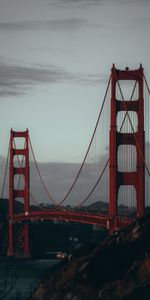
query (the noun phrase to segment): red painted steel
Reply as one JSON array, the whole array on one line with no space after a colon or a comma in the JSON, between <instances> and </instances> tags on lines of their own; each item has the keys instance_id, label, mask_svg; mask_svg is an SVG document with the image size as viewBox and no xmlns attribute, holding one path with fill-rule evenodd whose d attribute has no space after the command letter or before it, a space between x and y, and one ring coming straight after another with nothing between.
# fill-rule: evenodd
<instances>
[{"instance_id":1,"label":"red painted steel","mask_svg":"<svg viewBox=\"0 0 150 300\"><path fill-rule=\"evenodd\" d=\"M64 211L60 210L60 211L51 210L49 211L45 211L31 212L30 211L28 215L22 214L18 214L14 215L14 223L23 222L28 222L26 221L32 222L36 221L53 220L65 221L82 223L95 225L106 228L109 228L111 221L109 215L94 214L81 212L72 211ZM127 225L131 224L132 220L128 218L124 217L125 218L117 217L116 220L116 229L118 229L121 227L127 226Z\"/></svg>"},{"instance_id":2,"label":"red painted steel","mask_svg":"<svg viewBox=\"0 0 150 300\"><path fill-rule=\"evenodd\" d=\"M16 132L11 129L10 136L10 158L9 179L9 222L8 229L9 227L8 234L8 248L7 255L10 256L15 256L14 241L15 237L14 222L14 202L15 198L23 198L24 202L24 212L26 216L29 212L29 159L28 138L28 130L27 130L23 132ZM23 238L23 253L26 257L30 256L29 245L29 238L28 225L24 223L23 234L22 232ZM18 189L15 189L14 184L14 178L16 174L18 175L22 174L24 178L24 189L22 190ZM14 145L14 138L24 138L25 140L25 145L24 149L17 149ZM25 165L21 167L21 161L20 163L18 159L18 167L14 167L14 156L16 155L20 155L24 156L25 161Z\"/></svg>"},{"instance_id":3,"label":"red painted steel","mask_svg":"<svg viewBox=\"0 0 150 300\"><path fill-rule=\"evenodd\" d=\"M136 213L138 218L143 216L144 212L145 197L144 193L145 189L145 184L144 180L145 176L144 151L144 110L143 87L143 70L142 66L136 70L116 70L114 64L111 71L112 76L111 79L111 109L110 132L110 141L109 152L110 162L109 166L110 170L109 175L109 214L111 221L109 231L111 233L115 230L117 226L116 222L117 216L117 206L118 190L121 185L133 185L136 190L136 203L137 209ZM123 144L135 145L137 153L137 167L136 172L117 172L118 166L117 155L118 147ZM121 133L117 132L116 124L117 114L120 111L134 111L137 113L138 123L138 128L136 133ZM117 100L116 91L117 81L121 80L133 80L137 81L138 85L138 99L133 101L127 101L127 99Z\"/></svg>"}]
</instances>

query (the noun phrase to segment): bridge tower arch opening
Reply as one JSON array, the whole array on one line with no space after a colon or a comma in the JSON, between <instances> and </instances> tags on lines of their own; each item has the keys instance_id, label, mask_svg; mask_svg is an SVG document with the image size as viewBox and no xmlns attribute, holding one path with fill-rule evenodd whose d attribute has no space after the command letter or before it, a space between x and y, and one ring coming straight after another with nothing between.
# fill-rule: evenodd
<instances>
[{"instance_id":1,"label":"bridge tower arch opening","mask_svg":"<svg viewBox=\"0 0 150 300\"><path fill-rule=\"evenodd\" d=\"M28 130L22 132L14 131L11 128L10 135L10 154L9 177L9 205L8 228L8 245L7 256L18 256L23 254L24 257L30 257L29 244L29 235L28 224L22 224L20 225L14 224L15 204L15 199L19 198L23 199L24 213L26 216L29 212L29 145L28 141L29 139ZM23 189L16 185L15 176L22 176L24 180ZM23 140L24 147L19 147L18 149L14 139ZM17 244L21 249L16 249ZM20 157L24 158L21 163ZM15 159L18 159L17 165L16 163ZM21 251L19 255L19 250Z\"/></svg>"},{"instance_id":2,"label":"bridge tower arch opening","mask_svg":"<svg viewBox=\"0 0 150 300\"><path fill-rule=\"evenodd\" d=\"M135 70L130 70L127 68L124 70L119 70L115 68L114 64L111 71L111 86L110 115L110 128L109 151L109 209L110 223L109 230L110 234L116 230L116 225L118 198L118 194L120 186L134 186L136 193L136 217L138 218L144 216L145 196L145 162L144 164L145 151L144 146L145 142L144 121L144 109L143 86L143 77L144 75L142 65L140 65L140 68ZM133 145L136 149L136 170L130 171L119 170L118 154L118 148L123 145ZM137 116L137 129L138 130L134 131L134 126L130 125L132 130L126 132L125 130L121 131L117 131L117 117L120 112L124 112L130 124L131 123L130 116L131 112L135 112ZM121 88L120 81L132 81L134 80L138 84L137 94L137 99L129 99L133 101L124 98ZM120 89L121 97L123 99L117 100L117 85Z\"/></svg>"}]
</instances>

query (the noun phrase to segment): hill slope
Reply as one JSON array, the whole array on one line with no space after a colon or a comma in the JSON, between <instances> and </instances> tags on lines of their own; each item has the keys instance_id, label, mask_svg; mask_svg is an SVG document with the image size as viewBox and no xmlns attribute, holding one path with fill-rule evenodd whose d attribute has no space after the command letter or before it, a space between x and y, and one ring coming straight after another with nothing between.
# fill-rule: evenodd
<instances>
[{"instance_id":1,"label":"hill slope","mask_svg":"<svg viewBox=\"0 0 150 300\"><path fill-rule=\"evenodd\" d=\"M62 264L53 274L47 273L32 296L31 300L95 300L99 299L104 300L120 300L149 300L150 298L150 226L150 215L148 215L141 220L129 226L128 228L118 231L101 243L94 245L90 244L85 247L82 247L78 253L74 253L70 261L63 262Z\"/></svg>"}]
</instances>

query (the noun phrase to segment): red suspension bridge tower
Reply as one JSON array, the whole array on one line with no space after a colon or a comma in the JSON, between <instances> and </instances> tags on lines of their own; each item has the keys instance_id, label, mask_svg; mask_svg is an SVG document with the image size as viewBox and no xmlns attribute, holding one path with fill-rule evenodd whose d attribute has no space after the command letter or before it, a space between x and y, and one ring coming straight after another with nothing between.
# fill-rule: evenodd
<instances>
[{"instance_id":1,"label":"red suspension bridge tower","mask_svg":"<svg viewBox=\"0 0 150 300\"><path fill-rule=\"evenodd\" d=\"M29 239L28 224L24 224L19 228L15 228L18 227L14 225L14 201L17 197L23 199L24 209L24 214L28 216L29 210L29 159L28 134L28 130L21 132L16 132L11 129L10 136L10 158L9 181L9 222L8 227L9 225L8 236L8 253L7 251L8 256L13 256L18 254L13 252L15 248L14 245L15 242L21 249L22 247L21 251L25 257L30 257L29 246ZM23 176L24 185L24 189L19 189L19 185L15 189L15 175ZM24 138L24 149L16 149L15 138L20 139ZM18 160L18 165L19 166L15 167L15 155ZM20 161L18 157L22 157L22 163L24 160L24 164L21 163L21 159Z\"/></svg>"},{"instance_id":2,"label":"red suspension bridge tower","mask_svg":"<svg viewBox=\"0 0 150 300\"><path fill-rule=\"evenodd\" d=\"M117 70L113 64L111 75L111 110L110 131L110 135L109 156L110 162L109 169L110 167L109 176L109 205L110 227L110 234L116 229L117 205L118 197L118 193L120 186L134 186L136 193L136 214L138 218L144 215L144 207L145 181L145 170L144 147L144 110L143 87L143 69L141 65L139 69L135 70L129 70L128 68L125 70ZM137 158L137 162L136 171L127 172L123 171L122 172L118 171L118 147L121 145L134 145L136 148ZM129 99L124 99L121 89L120 82L122 80L126 80L133 81L137 82L138 86L138 98L135 100L129 101ZM117 115L119 111L124 111L129 122L131 127L131 133L121 132L117 132ZM129 111L136 111L138 123L137 130L135 133L130 117ZM117 100L117 92L116 94L117 86L120 91L121 96L121 100Z\"/></svg>"}]
</instances>

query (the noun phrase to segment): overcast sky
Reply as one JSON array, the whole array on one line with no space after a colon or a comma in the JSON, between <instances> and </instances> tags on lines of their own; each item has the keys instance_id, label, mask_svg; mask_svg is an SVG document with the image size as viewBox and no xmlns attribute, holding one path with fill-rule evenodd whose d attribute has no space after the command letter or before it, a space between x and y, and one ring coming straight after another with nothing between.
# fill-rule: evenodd
<instances>
[{"instance_id":1,"label":"overcast sky","mask_svg":"<svg viewBox=\"0 0 150 300\"><path fill-rule=\"evenodd\" d=\"M11 127L15 130L22 130L29 129L32 142L36 157L39 162L67 162L78 163L82 161L95 125L104 94L112 63L115 63L116 67L121 69L127 66L131 68L138 68L141 62L145 70L146 78L150 79L150 41L149 37L150 29L150 0L144 0L24 0L0 0L0 124L0 155L6 156L9 138L9 132Z\"/></svg>"},{"instance_id":2,"label":"overcast sky","mask_svg":"<svg viewBox=\"0 0 150 300\"><path fill-rule=\"evenodd\" d=\"M127 65L132 68L137 68L142 61L147 77L150 73L149 46L150 18L149 14L150 8L150 1L142 0L58 0L0 0L0 91L1 95L0 124L0 154L6 156L10 128L17 130L24 130L28 127L38 161L81 162L93 130L106 87L107 81L113 61L118 68L123 68Z\"/></svg>"}]
</instances>

